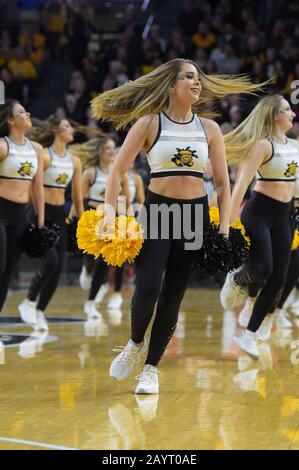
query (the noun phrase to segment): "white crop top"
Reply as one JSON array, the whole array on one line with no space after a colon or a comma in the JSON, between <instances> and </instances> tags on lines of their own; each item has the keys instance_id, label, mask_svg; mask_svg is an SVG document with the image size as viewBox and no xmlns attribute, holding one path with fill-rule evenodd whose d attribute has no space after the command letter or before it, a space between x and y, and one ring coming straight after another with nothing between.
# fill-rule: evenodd
<instances>
[{"instance_id":1,"label":"white crop top","mask_svg":"<svg viewBox=\"0 0 299 470\"><path fill-rule=\"evenodd\" d=\"M260 181L282 181L286 182L289 181L293 182L296 181L296 177L299 164L299 151L286 136L286 144L281 144L270 138L270 140L272 147L272 153L271 157L258 168L257 172L256 179Z\"/></svg>"},{"instance_id":2,"label":"white crop top","mask_svg":"<svg viewBox=\"0 0 299 470\"><path fill-rule=\"evenodd\" d=\"M202 178L204 169L209 156L208 144L205 132L199 117L194 113L191 121L184 123L179 123L172 120L163 112L158 114L159 120L159 127L157 136L151 148L148 152L148 161L151 171L150 177L156 177L176 175L189 175Z\"/></svg>"},{"instance_id":3,"label":"white crop top","mask_svg":"<svg viewBox=\"0 0 299 470\"><path fill-rule=\"evenodd\" d=\"M36 152L32 144L29 139L25 138L24 144L18 144L13 141L8 137L4 137L8 147L8 154L6 158L2 161L0 161L0 178L14 179L23 180L32 180L37 171L38 167L38 160Z\"/></svg>"},{"instance_id":4,"label":"white crop top","mask_svg":"<svg viewBox=\"0 0 299 470\"><path fill-rule=\"evenodd\" d=\"M104 172L100 168L96 167L95 170L95 178L93 183L90 188L90 190L89 199L96 202L104 202L105 200L105 193L107 182L108 177L108 173Z\"/></svg>"},{"instance_id":5,"label":"white crop top","mask_svg":"<svg viewBox=\"0 0 299 470\"><path fill-rule=\"evenodd\" d=\"M65 189L71 180L73 175L74 169L73 162L71 156L67 150L65 156L59 156L51 146L48 150L50 154L51 159L51 163L49 167L44 172L43 181L44 187L57 188L61 188Z\"/></svg>"}]
</instances>

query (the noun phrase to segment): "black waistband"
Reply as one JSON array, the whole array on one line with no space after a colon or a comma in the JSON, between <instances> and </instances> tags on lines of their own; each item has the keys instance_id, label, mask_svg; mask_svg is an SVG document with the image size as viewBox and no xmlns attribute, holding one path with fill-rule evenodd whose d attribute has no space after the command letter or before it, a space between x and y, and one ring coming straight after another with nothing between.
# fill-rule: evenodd
<instances>
[{"instance_id":1,"label":"black waistband","mask_svg":"<svg viewBox=\"0 0 299 470\"><path fill-rule=\"evenodd\" d=\"M28 205L28 203L20 203L12 201L2 197L0 197L0 208L3 210L7 211L11 210L15 212L17 211L20 213L21 213L25 212Z\"/></svg>"},{"instance_id":2,"label":"black waistband","mask_svg":"<svg viewBox=\"0 0 299 470\"><path fill-rule=\"evenodd\" d=\"M283 202L276 199L270 197L257 191L253 191L250 197L249 202L256 204L262 209L266 210L275 211L278 213L288 213L291 211L293 204L293 199L287 202Z\"/></svg>"},{"instance_id":3,"label":"black waistband","mask_svg":"<svg viewBox=\"0 0 299 470\"><path fill-rule=\"evenodd\" d=\"M145 200L144 205L149 204L163 204L163 203L168 205L177 203L177 204L181 205L186 204L207 204L208 200L207 195L206 195L202 197L189 199L181 199L173 198L162 195L155 193L148 189L146 193L146 197Z\"/></svg>"},{"instance_id":4,"label":"black waistband","mask_svg":"<svg viewBox=\"0 0 299 470\"><path fill-rule=\"evenodd\" d=\"M165 171L153 173L150 174L150 178L156 178L172 176L191 176L199 178L203 178L203 173L201 172L189 170L173 170L171 171Z\"/></svg>"},{"instance_id":5,"label":"black waistband","mask_svg":"<svg viewBox=\"0 0 299 470\"><path fill-rule=\"evenodd\" d=\"M64 205L54 205L46 203L45 206L45 218L54 220L57 219L65 219L65 214Z\"/></svg>"}]
</instances>

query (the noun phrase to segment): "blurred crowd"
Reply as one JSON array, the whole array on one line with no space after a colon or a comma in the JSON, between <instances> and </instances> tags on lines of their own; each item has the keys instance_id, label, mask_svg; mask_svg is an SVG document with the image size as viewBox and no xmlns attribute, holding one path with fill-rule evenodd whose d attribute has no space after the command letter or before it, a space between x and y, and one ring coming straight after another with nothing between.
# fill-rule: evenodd
<instances>
[{"instance_id":1,"label":"blurred crowd","mask_svg":"<svg viewBox=\"0 0 299 470\"><path fill-rule=\"evenodd\" d=\"M145 19L141 10L141 2L127 3L124 18L119 23L116 33L107 38L103 33L100 19L102 12L99 7L103 2L64 0L26 0L15 2L19 5L15 13L20 22L9 20L9 12L15 3L2 1L0 51L0 67L1 79L6 83L6 95L18 98L26 105L37 92L44 78L47 62L69 62L74 66L64 101L55 112L85 124L89 122L88 103L97 93L111 89L152 70L160 64L176 57L187 57L193 59L205 72L226 74L247 73L254 82L262 82L276 75L276 82L268 89L269 93L281 93L289 99L292 81L299 80L299 6L297 1L267 0L235 2L231 0L185 0L183 9L177 13L177 20L169 37L163 36L163 24L154 23L146 37L141 37ZM220 102L224 131L234 128L243 118L254 104L254 98L241 102L238 95ZM299 121L299 108L295 105L295 111Z\"/></svg>"}]
</instances>

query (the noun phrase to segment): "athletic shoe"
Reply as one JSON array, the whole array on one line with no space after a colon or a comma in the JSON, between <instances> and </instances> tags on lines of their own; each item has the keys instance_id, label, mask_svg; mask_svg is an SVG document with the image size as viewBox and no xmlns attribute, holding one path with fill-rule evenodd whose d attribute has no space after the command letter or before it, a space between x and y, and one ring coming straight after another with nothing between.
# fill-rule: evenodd
<instances>
[{"instance_id":1,"label":"athletic shoe","mask_svg":"<svg viewBox=\"0 0 299 470\"><path fill-rule=\"evenodd\" d=\"M116 292L112 294L108 302L107 307L109 309L119 309L121 306L123 302L123 298L120 292Z\"/></svg>"},{"instance_id":2,"label":"athletic shoe","mask_svg":"<svg viewBox=\"0 0 299 470\"><path fill-rule=\"evenodd\" d=\"M107 283L103 284L102 284L95 298L95 302L98 304L100 304L103 300L105 296L109 290L109 284Z\"/></svg>"},{"instance_id":3,"label":"athletic shoe","mask_svg":"<svg viewBox=\"0 0 299 470\"><path fill-rule=\"evenodd\" d=\"M91 286L92 279L92 275L88 273L86 268L83 264L82 269L79 278L79 282L82 289L85 290L89 290Z\"/></svg>"},{"instance_id":4,"label":"athletic shoe","mask_svg":"<svg viewBox=\"0 0 299 470\"><path fill-rule=\"evenodd\" d=\"M37 321L36 330L48 331L49 329L47 321L44 314L45 313L40 310L37 310L36 313Z\"/></svg>"},{"instance_id":5,"label":"athletic shoe","mask_svg":"<svg viewBox=\"0 0 299 470\"><path fill-rule=\"evenodd\" d=\"M18 308L20 315L21 319L27 324L33 328L36 328L37 324L37 320L36 303L35 301L30 301L29 299L25 299L19 304Z\"/></svg>"},{"instance_id":6,"label":"athletic shoe","mask_svg":"<svg viewBox=\"0 0 299 470\"><path fill-rule=\"evenodd\" d=\"M139 381L135 391L135 394L155 394L159 393L158 368L149 364L145 364L142 370L140 375L138 377Z\"/></svg>"},{"instance_id":7,"label":"athletic shoe","mask_svg":"<svg viewBox=\"0 0 299 470\"><path fill-rule=\"evenodd\" d=\"M257 332L257 339L263 341L268 341L270 338L274 319L273 314L268 314L264 319Z\"/></svg>"},{"instance_id":8,"label":"athletic shoe","mask_svg":"<svg viewBox=\"0 0 299 470\"><path fill-rule=\"evenodd\" d=\"M102 316L100 312L97 310L95 301L93 300L89 300L84 303L84 312L87 315L88 319L98 319L102 320Z\"/></svg>"},{"instance_id":9,"label":"athletic shoe","mask_svg":"<svg viewBox=\"0 0 299 470\"><path fill-rule=\"evenodd\" d=\"M291 322L288 317L288 313L285 310L277 308L274 313L275 317L275 323L278 328L280 328L284 329L284 328L288 329L293 327L292 323Z\"/></svg>"},{"instance_id":10,"label":"athletic shoe","mask_svg":"<svg viewBox=\"0 0 299 470\"><path fill-rule=\"evenodd\" d=\"M252 332L248 330L244 330L246 331L242 331L239 335L235 335L234 337L234 341L238 344L240 348L248 354L252 358L257 360L259 357L259 353L255 337L255 333Z\"/></svg>"},{"instance_id":11,"label":"athletic shoe","mask_svg":"<svg viewBox=\"0 0 299 470\"><path fill-rule=\"evenodd\" d=\"M239 315L238 321L239 325L245 328L247 327L251 317L254 305L255 302L249 298L248 298L244 306Z\"/></svg>"},{"instance_id":12,"label":"athletic shoe","mask_svg":"<svg viewBox=\"0 0 299 470\"><path fill-rule=\"evenodd\" d=\"M237 306L241 304L244 299L244 302L247 295L248 295L246 286L241 286L237 284L234 280L234 275L242 268L238 268L240 269L234 271L227 274L225 282L221 290L220 295L220 299L222 306L225 310L233 310Z\"/></svg>"},{"instance_id":13,"label":"athletic shoe","mask_svg":"<svg viewBox=\"0 0 299 470\"><path fill-rule=\"evenodd\" d=\"M111 377L117 380L123 380L127 378L132 372L136 364L140 362L141 356L147 351L147 343L145 337L143 343L141 346L136 345L131 339L129 341L125 347L121 346L114 349L113 351L117 352L122 351L119 355L115 357L111 364L109 373Z\"/></svg>"}]
</instances>

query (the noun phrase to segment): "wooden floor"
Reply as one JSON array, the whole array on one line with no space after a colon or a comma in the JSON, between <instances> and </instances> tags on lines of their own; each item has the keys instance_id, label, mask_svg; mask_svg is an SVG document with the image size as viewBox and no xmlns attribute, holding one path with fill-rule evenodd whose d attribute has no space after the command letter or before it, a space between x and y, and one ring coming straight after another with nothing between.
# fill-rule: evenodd
<instances>
[{"instance_id":1,"label":"wooden floor","mask_svg":"<svg viewBox=\"0 0 299 470\"><path fill-rule=\"evenodd\" d=\"M293 342L298 339L298 329L274 331L271 342L260 344L260 361L254 361L239 351L231 339L237 328L236 315L231 312L223 312L220 307L218 290L201 289L188 291L182 305L179 324L175 335L161 364L160 396L134 396L138 368L131 379L120 383L111 380L108 375L109 365L114 354L113 347L125 344L129 337L129 308L130 290L126 292L126 299L122 311L108 312L104 304L101 310L105 323L84 321L82 309L85 293L78 287L60 288L47 312L50 317L83 319L80 321L51 323L49 335L31 335L30 328L16 323L0 324L3 344L8 344L2 352L0 370L0 449L46 449L51 448L100 449L299 449L299 367ZM16 306L25 294L17 293L9 297L2 317L9 315L17 316ZM8 347L15 333L19 342L16 347Z\"/></svg>"}]
</instances>

